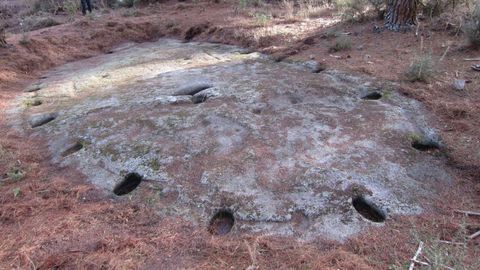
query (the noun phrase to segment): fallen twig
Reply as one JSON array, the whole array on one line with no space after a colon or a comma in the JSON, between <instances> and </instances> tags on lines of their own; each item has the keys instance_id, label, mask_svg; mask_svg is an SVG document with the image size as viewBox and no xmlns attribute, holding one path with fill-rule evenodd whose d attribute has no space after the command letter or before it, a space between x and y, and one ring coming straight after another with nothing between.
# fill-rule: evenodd
<instances>
[{"instance_id":1,"label":"fallen twig","mask_svg":"<svg viewBox=\"0 0 480 270\"><path fill-rule=\"evenodd\" d=\"M479 236L480 236L480 231L477 231L477 232L473 234L468 237L469 239L473 239Z\"/></svg>"},{"instance_id":2,"label":"fallen twig","mask_svg":"<svg viewBox=\"0 0 480 270\"><path fill-rule=\"evenodd\" d=\"M443 240L439 240L436 242L441 243L453 245L461 245L465 246L467 244L460 242L455 242Z\"/></svg>"},{"instance_id":3,"label":"fallen twig","mask_svg":"<svg viewBox=\"0 0 480 270\"><path fill-rule=\"evenodd\" d=\"M445 51L441 57L439 61L443 61L450 48L450 46L447 46L446 50Z\"/></svg>"},{"instance_id":4,"label":"fallen twig","mask_svg":"<svg viewBox=\"0 0 480 270\"><path fill-rule=\"evenodd\" d=\"M454 210L454 212L460 213L468 215L475 215L480 216L480 212L472 211L456 210Z\"/></svg>"},{"instance_id":5,"label":"fallen twig","mask_svg":"<svg viewBox=\"0 0 480 270\"><path fill-rule=\"evenodd\" d=\"M429 263L417 260L411 259L411 262L426 266L430 266L430 264Z\"/></svg>"},{"instance_id":6,"label":"fallen twig","mask_svg":"<svg viewBox=\"0 0 480 270\"><path fill-rule=\"evenodd\" d=\"M411 260L410 267L409 265L409 270L413 270L414 268L415 263L417 260L417 258L420 254L424 244L423 241L420 241L419 245L415 254Z\"/></svg>"},{"instance_id":7,"label":"fallen twig","mask_svg":"<svg viewBox=\"0 0 480 270\"><path fill-rule=\"evenodd\" d=\"M252 262L250 266L247 267L247 270L255 270L258 268L257 263L256 254L256 250L258 238L256 238L253 244L253 248L250 246L246 240L244 240L244 244L246 245L248 252Z\"/></svg>"},{"instance_id":8,"label":"fallen twig","mask_svg":"<svg viewBox=\"0 0 480 270\"><path fill-rule=\"evenodd\" d=\"M440 266L448 270L455 270L455 269L442 264L440 264Z\"/></svg>"},{"instance_id":9,"label":"fallen twig","mask_svg":"<svg viewBox=\"0 0 480 270\"><path fill-rule=\"evenodd\" d=\"M480 61L480 58L465 58L464 61Z\"/></svg>"}]
</instances>

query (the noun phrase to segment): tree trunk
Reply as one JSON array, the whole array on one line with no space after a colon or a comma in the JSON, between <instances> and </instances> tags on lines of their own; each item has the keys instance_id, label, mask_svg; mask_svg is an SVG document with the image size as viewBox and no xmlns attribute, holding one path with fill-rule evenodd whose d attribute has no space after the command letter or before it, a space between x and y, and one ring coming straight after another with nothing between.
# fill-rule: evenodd
<instances>
[{"instance_id":1,"label":"tree trunk","mask_svg":"<svg viewBox=\"0 0 480 270\"><path fill-rule=\"evenodd\" d=\"M414 26L416 22L417 8L417 4L418 0L388 0L387 6L387 10L385 20L385 28L394 31L405 31L409 30Z\"/></svg>"},{"instance_id":2,"label":"tree trunk","mask_svg":"<svg viewBox=\"0 0 480 270\"><path fill-rule=\"evenodd\" d=\"M7 45L4 29L2 28L0 28L0 47L4 47L3 48L7 47Z\"/></svg>"}]
</instances>

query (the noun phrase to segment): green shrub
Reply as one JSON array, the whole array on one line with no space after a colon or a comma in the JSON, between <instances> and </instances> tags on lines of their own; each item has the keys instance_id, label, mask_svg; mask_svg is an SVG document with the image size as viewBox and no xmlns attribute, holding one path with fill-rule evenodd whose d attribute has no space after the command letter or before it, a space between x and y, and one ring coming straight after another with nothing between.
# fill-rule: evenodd
<instances>
[{"instance_id":1,"label":"green shrub","mask_svg":"<svg viewBox=\"0 0 480 270\"><path fill-rule=\"evenodd\" d=\"M424 56L417 57L413 60L406 73L407 79L412 82L419 81L423 82L427 82L429 78L431 78L434 74L435 73L434 66L432 59L430 55L422 55Z\"/></svg>"},{"instance_id":2,"label":"green shrub","mask_svg":"<svg viewBox=\"0 0 480 270\"><path fill-rule=\"evenodd\" d=\"M8 178L13 181L18 181L24 178L25 174L25 173L21 168L17 167L12 167L7 173Z\"/></svg>"},{"instance_id":3,"label":"green shrub","mask_svg":"<svg viewBox=\"0 0 480 270\"><path fill-rule=\"evenodd\" d=\"M330 48L330 50L336 52L351 49L352 45L351 39L346 35L339 35L335 40L335 41L334 45Z\"/></svg>"},{"instance_id":4,"label":"green shrub","mask_svg":"<svg viewBox=\"0 0 480 270\"><path fill-rule=\"evenodd\" d=\"M67 0L69 1L65 1L63 6L65 11L66 11L70 19L72 19L78 11L80 9L80 5L79 1L75 0Z\"/></svg>"},{"instance_id":5,"label":"green shrub","mask_svg":"<svg viewBox=\"0 0 480 270\"><path fill-rule=\"evenodd\" d=\"M479 48L480 46L480 4L476 6L471 16L470 21L466 24L465 29L465 31L467 35L469 43L473 46Z\"/></svg>"}]
</instances>

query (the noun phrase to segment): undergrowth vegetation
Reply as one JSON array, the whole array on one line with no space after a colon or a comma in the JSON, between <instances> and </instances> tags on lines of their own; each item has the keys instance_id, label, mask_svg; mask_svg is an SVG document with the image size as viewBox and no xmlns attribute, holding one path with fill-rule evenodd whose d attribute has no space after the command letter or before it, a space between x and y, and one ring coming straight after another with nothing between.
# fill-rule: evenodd
<instances>
[{"instance_id":1,"label":"undergrowth vegetation","mask_svg":"<svg viewBox=\"0 0 480 270\"><path fill-rule=\"evenodd\" d=\"M418 81L423 82L427 82L429 78L433 76L435 72L434 66L432 58L430 54L425 54L415 57L414 59L408 68L406 72L407 79L412 82Z\"/></svg>"},{"instance_id":2,"label":"undergrowth vegetation","mask_svg":"<svg viewBox=\"0 0 480 270\"><path fill-rule=\"evenodd\" d=\"M352 41L351 41L350 37L344 34L339 34L335 39L335 41L333 45L330 49L331 51L336 52L340 51L347 50L351 49L352 45Z\"/></svg>"},{"instance_id":3,"label":"undergrowth vegetation","mask_svg":"<svg viewBox=\"0 0 480 270\"><path fill-rule=\"evenodd\" d=\"M480 2L479 4L475 6L474 10L471 15L470 20L467 24L465 28L465 31L467 35L469 43L473 46L479 48L480 48Z\"/></svg>"}]
</instances>

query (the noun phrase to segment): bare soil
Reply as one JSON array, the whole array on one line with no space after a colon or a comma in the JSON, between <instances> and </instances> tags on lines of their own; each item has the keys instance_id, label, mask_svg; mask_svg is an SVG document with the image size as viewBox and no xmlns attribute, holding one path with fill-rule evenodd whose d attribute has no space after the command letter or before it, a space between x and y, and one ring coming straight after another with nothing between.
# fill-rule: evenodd
<instances>
[{"instance_id":1,"label":"bare soil","mask_svg":"<svg viewBox=\"0 0 480 270\"><path fill-rule=\"evenodd\" d=\"M480 73L469 69L473 63L462 59L478 57L478 52L466 46L463 35L455 36L455 30L449 30L440 23L421 22L418 38L414 33L372 32L373 25L382 23L374 21L351 24L335 23L331 10L326 9L319 18L310 20L272 19L264 27L243 12L236 12L231 4L197 3L169 1L156 6L138 9L138 16L124 17L125 10L103 12L97 10L92 18L76 17L73 22L28 33L28 42L21 42L23 34L12 34L6 39L11 46L0 50L0 180L0 212L0 269L41 269L168 269L175 268L246 269L304 268L324 269L393 269L407 265L418 244L418 239L456 240L456 236L465 224L469 234L480 230L479 219L454 213L454 209L479 210L480 200ZM422 102L439 120L432 124L439 130L448 149L446 154L456 175L455 189L444 190L433 208L418 216L409 217L395 216L388 219L385 225L361 234L343 243L318 240L306 243L287 238L258 235L236 235L212 236L208 231L208 224L203 228L196 228L179 219L159 219L147 204L133 200L113 198L85 182L83 176L71 168L61 168L51 163L46 145L42 138L25 138L8 126L3 116L11 100L46 70L64 63L106 53L115 46L128 41L139 42L151 41L164 37L234 44L271 54L281 61L316 59L329 68L369 74L382 79L398 82L398 91ZM421 53L421 47L437 59L450 47L443 60L437 62L437 74L427 83L406 81L404 73L414 57ZM352 49L335 53L329 52L334 40L329 34L331 29L351 33ZM468 242L467 264L478 254L480 238ZM470 80L464 91L454 90L451 86L454 78ZM21 180L10 179L14 168L19 168L26 173Z\"/></svg>"}]
</instances>

